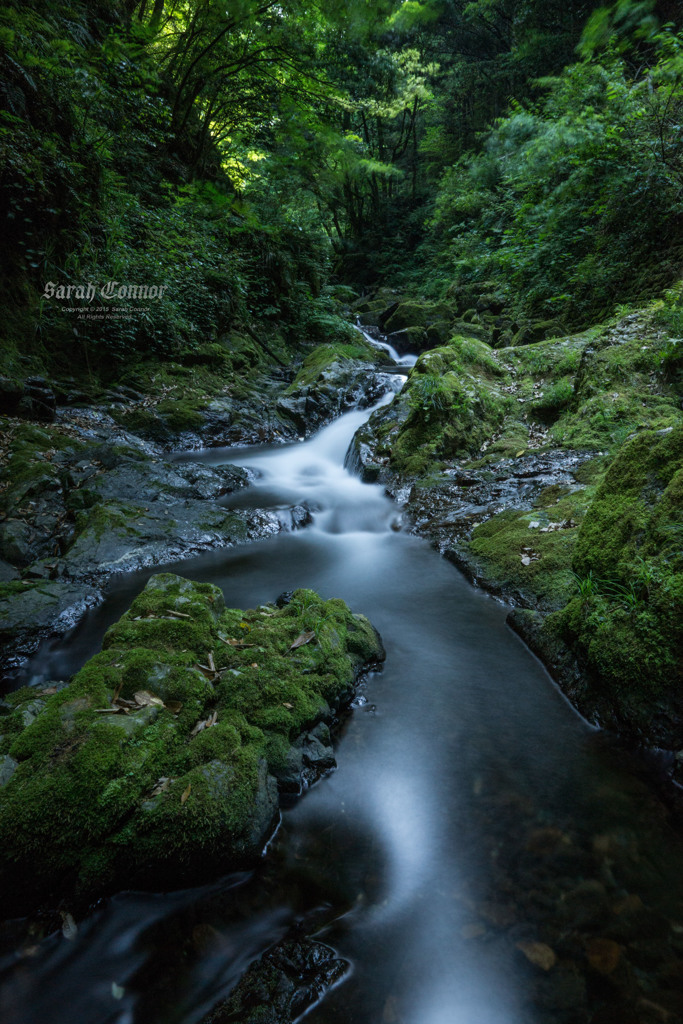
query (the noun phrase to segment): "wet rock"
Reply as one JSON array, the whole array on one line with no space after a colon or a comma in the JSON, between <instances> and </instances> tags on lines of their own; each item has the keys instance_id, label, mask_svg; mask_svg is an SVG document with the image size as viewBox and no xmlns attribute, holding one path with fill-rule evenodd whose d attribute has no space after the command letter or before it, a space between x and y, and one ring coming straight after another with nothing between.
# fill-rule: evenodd
<instances>
[{"instance_id":1,"label":"wet rock","mask_svg":"<svg viewBox=\"0 0 683 1024\"><path fill-rule=\"evenodd\" d=\"M4 755L0 757L0 788L6 786L13 776L18 766L18 762L16 761L8 755Z\"/></svg>"},{"instance_id":2,"label":"wet rock","mask_svg":"<svg viewBox=\"0 0 683 1024\"><path fill-rule=\"evenodd\" d=\"M203 1020L204 1024L292 1024L321 999L329 988L340 981L349 969L347 962L338 958L332 948L320 942L305 939L285 941L270 950L251 966L230 997Z\"/></svg>"},{"instance_id":3,"label":"wet rock","mask_svg":"<svg viewBox=\"0 0 683 1024\"><path fill-rule=\"evenodd\" d=\"M54 422L56 409L56 400L55 395L51 387L45 379L40 377L30 377L25 381L23 394L18 405L18 415L42 422Z\"/></svg>"},{"instance_id":4,"label":"wet rock","mask_svg":"<svg viewBox=\"0 0 683 1024\"><path fill-rule=\"evenodd\" d=\"M301 736L290 748L284 766L275 773L282 792L299 793L323 775L337 767L329 727L322 721L312 730Z\"/></svg>"},{"instance_id":5,"label":"wet rock","mask_svg":"<svg viewBox=\"0 0 683 1024\"><path fill-rule=\"evenodd\" d=\"M212 500L246 486L248 479L245 469L230 466L210 467L200 463L184 462L141 461L126 459L105 473L100 474L91 484L91 489L103 499L120 499L153 503L179 499ZM80 478L84 482L92 476L91 467L86 466Z\"/></svg>"},{"instance_id":6,"label":"wet rock","mask_svg":"<svg viewBox=\"0 0 683 1024\"><path fill-rule=\"evenodd\" d=\"M307 394L301 394L283 396L278 399L277 404L278 411L284 416L291 420L298 433L305 435L307 427L309 412L313 410L314 404Z\"/></svg>"},{"instance_id":7,"label":"wet rock","mask_svg":"<svg viewBox=\"0 0 683 1024\"><path fill-rule=\"evenodd\" d=\"M420 327L408 327L400 330L393 331L386 336L386 340L396 351L400 356L422 352L439 344L439 339L435 336L431 342L427 331Z\"/></svg>"},{"instance_id":8,"label":"wet rock","mask_svg":"<svg viewBox=\"0 0 683 1024\"><path fill-rule=\"evenodd\" d=\"M44 637L65 635L88 609L97 605L102 599L101 593L95 587L69 582L46 581L26 584L15 582L8 585L12 589L0 590L0 648L2 652L1 664L8 668L16 667L25 657L35 649Z\"/></svg>"},{"instance_id":9,"label":"wet rock","mask_svg":"<svg viewBox=\"0 0 683 1024\"><path fill-rule=\"evenodd\" d=\"M19 578L19 572L14 566L5 561L0 561L0 583L5 583Z\"/></svg>"},{"instance_id":10,"label":"wet rock","mask_svg":"<svg viewBox=\"0 0 683 1024\"><path fill-rule=\"evenodd\" d=\"M302 529L309 525L313 522L313 516L310 508L305 505L298 505L300 506L295 506L290 510L292 527L295 530Z\"/></svg>"},{"instance_id":11,"label":"wet rock","mask_svg":"<svg viewBox=\"0 0 683 1024\"><path fill-rule=\"evenodd\" d=\"M110 501L96 506L61 562L64 576L71 579L90 579L103 580L112 575L170 562L208 549L228 546L277 533L283 528L276 513L253 510L236 513L199 501L181 500L173 502L159 502L146 506L120 501Z\"/></svg>"},{"instance_id":12,"label":"wet rock","mask_svg":"<svg viewBox=\"0 0 683 1024\"><path fill-rule=\"evenodd\" d=\"M335 346L329 346L328 362L320 355L320 362L305 363L302 369L286 393L278 399L277 408L282 417L290 419L298 435L308 436L343 413L357 407L366 408L379 400L385 392L393 388L393 381L384 375L370 372L368 363L357 359L337 358ZM384 357L384 353L376 349L377 358Z\"/></svg>"},{"instance_id":13,"label":"wet rock","mask_svg":"<svg viewBox=\"0 0 683 1024\"><path fill-rule=\"evenodd\" d=\"M21 417L41 422L51 422L55 419L56 405L56 397L50 385L43 377L31 377L22 382L4 377L0 377L0 414Z\"/></svg>"},{"instance_id":14,"label":"wet rock","mask_svg":"<svg viewBox=\"0 0 683 1024\"><path fill-rule=\"evenodd\" d=\"M400 304L399 301L393 301L381 311L378 318L380 330L386 331L388 322L398 309Z\"/></svg>"},{"instance_id":15,"label":"wet rock","mask_svg":"<svg viewBox=\"0 0 683 1024\"><path fill-rule=\"evenodd\" d=\"M602 975L611 975L619 965L622 953L622 947L611 939L596 937L589 940L586 946L586 957L591 969Z\"/></svg>"},{"instance_id":16,"label":"wet rock","mask_svg":"<svg viewBox=\"0 0 683 1024\"><path fill-rule=\"evenodd\" d=\"M576 967L559 965L556 969L536 982L534 1003L539 1009L554 1011L566 1011L571 1015L559 1018L567 1024L573 1024L574 1021L583 1019L586 1002L586 983L583 976Z\"/></svg>"},{"instance_id":17,"label":"wet rock","mask_svg":"<svg viewBox=\"0 0 683 1024\"><path fill-rule=\"evenodd\" d=\"M210 446L223 445L246 445L260 443L273 443L297 440L298 428L295 415L289 416L288 410L280 406L280 396L286 382L269 380L261 382L260 389L254 390L253 397L236 400L232 398L220 398L212 400L202 412L203 424L195 431L202 444Z\"/></svg>"},{"instance_id":18,"label":"wet rock","mask_svg":"<svg viewBox=\"0 0 683 1024\"><path fill-rule=\"evenodd\" d=\"M28 564L32 559L31 555L35 552L34 543L37 538L37 531L26 521L22 519L10 518L0 523L0 555L5 561L22 565Z\"/></svg>"},{"instance_id":19,"label":"wet rock","mask_svg":"<svg viewBox=\"0 0 683 1024\"><path fill-rule=\"evenodd\" d=\"M610 906L604 886L596 880L590 880L581 884L564 896L562 911L563 915L571 927L578 929L598 928L609 920L610 914Z\"/></svg>"},{"instance_id":20,"label":"wet rock","mask_svg":"<svg viewBox=\"0 0 683 1024\"><path fill-rule=\"evenodd\" d=\"M547 972L553 968L557 962L557 956L553 949L545 943L537 942L527 942L518 942L516 946L529 962L540 969Z\"/></svg>"}]
</instances>

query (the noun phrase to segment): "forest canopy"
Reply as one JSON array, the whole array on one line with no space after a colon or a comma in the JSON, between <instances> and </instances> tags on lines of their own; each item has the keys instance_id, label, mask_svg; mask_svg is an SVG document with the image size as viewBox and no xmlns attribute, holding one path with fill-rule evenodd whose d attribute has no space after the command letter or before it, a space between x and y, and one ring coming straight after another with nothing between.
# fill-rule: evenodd
<instances>
[{"instance_id":1,"label":"forest canopy","mask_svg":"<svg viewBox=\"0 0 683 1024\"><path fill-rule=\"evenodd\" d=\"M343 4L289 0L51 2L7 3L0 14L0 148L3 207L2 285L9 349L66 360L76 344L102 366L139 354L181 352L235 328L294 336L339 331L329 283L363 292L383 283L436 298L470 288L496 292L520 315L558 318L569 327L585 325L614 307L670 285L680 268L683 200L683 41L674 3L620 2L608 7L579 0L351 0ZM60 284L112 280L164 284L167 298L130 323L78 327L42 298L46 281Z\"/></svg>"}]
</instances>

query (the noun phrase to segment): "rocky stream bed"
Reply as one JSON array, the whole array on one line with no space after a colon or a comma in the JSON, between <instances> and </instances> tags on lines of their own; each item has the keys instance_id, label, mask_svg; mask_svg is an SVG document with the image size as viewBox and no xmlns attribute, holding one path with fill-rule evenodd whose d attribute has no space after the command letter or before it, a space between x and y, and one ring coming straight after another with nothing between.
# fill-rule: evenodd
<instances>
[{"instance_id":1,"label":"rocky stream bed","mask_svg":"<svg viewBox=\"0 0 683 1024\"><path fill-rule=\"evenodd\" d=\"M679 399L651 369L652 330L645 315L584 335L493 351L465 323L446 347L440 333L420 327L423 352L402 391L354 432L346 463L369 484L380 483L398 505L368 505L369 548L358 538L361 499L353 491L350 525L331 524L321 543L352 542L340 557L351 567L401 536L401 566L381 563L387 590L360 607L390 639L389 662L401 655L392 601L408 578L419 602L422 536L472 581L508 602L442 612L428 590L413 629L436 651L407 662L403 698L414 717L416 763L434 758L435 717L416 712L419 687L443 676L440 707L457 741L457 759L440 737L431 788L445 759L459 785L457 802L442 777L439 813L448 820L448 856L431 835L432 819L411 829L444 860L437 877L417 859L401 885L424 877L452 925L461 989L456 997L443 974L432 977L432 992L444 991L442 1008L468 1004L465 963L471 958L477 978L493 971L504 1006L477 996L490 1021L553 1024L650 1024L683 1020L683 904L677 819L651 786L673 775L683 740L677 693L677 575L667 551L655 556L653 544L677 535L683 437ZM369 408L408 371L380 350L372 362L330 348L312 353L300 370L253 381L251 395L210 399L199 418L181 423L139 394L111 393L94 408L41 382L27 385L3 423L0 543L3 662L10 684L31 682L31 655L67 632L106 595L111 579L173 563L173 572L156 574L105 636L102 650L74 676L16 690L4 700L0 777L5 835L3 877L10 913L34 913L3 928L3 946L20 978L59 919L66 942L94 898L129 887L166 889L205 881L208 873L252 871L279 818L279 807L335 767L332 739L363 671L377 668L385 653L373 627L343 603L300 588L247 610L227 607L219 588L182 579L182 561L200 568L202 552L230 553L256 540L278 545L283 571L299 564L293 531L310 534L326 503L269 501L253 470L199 456L202 447L294 444L354 407ZM242 873L217 900L226 921L241 915L240 904L295 909L251 947L253 955L177 1018L214 1024L286 1024L310 1010L320 1023L449 1021L436 1010L411 1008L397 974L424 971L428 955L386 945L393 969L351 998L337 997L367 936L344 954L347 916L395 903L379 838L362 839L365 803L356 821L316 828L321 798L305 801L274 851L251 877ZM216 896L198 894L171 916L149 980L133 974L127 984L146 1020L171 1020L175 988L161 991L172 965L225 961L228 927L216 917ZM609 734L588 733L554 695L524 689L542 672L497 632L508 618L584 714L637 744L660 748L647 760L615 747ZM436 613L450 633L466 620L481 658L463 653L470 680L452 707L452 656L429 631L426 616ZM510 675L492 733L481 696L500 667L486 649L487 630L498 637ZM527 767L504 717L507 706L531 745L559 743L561 765ZM606 669L595 650L602 615L634 637ZM650 588L619 591L612 570L634 558L634 536ZM382 764L368 735L361 698L353 731L365 773ZM399 792L411 792L390 732L382 749ZM371 813L400 819L405 813L385 788ZM654 608L659 608L659 666L647 658ZM343 791L348 807L370 785L368 773ZM9 1020L27 1024L9 983ZM624 685L636 673L651 677L637 690ZM439 597L466 584L443 578ZM448 867L456 836L459 865ZM314 538L310 565L322 559ZM217 579L230 588L230 569Z\"/></svg>"}]
</instances>

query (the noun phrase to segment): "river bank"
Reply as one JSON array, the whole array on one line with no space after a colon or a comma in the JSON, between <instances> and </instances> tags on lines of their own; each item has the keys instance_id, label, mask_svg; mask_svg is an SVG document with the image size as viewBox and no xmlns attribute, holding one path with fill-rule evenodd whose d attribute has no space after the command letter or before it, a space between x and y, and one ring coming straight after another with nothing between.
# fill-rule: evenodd
<instances>
[{"instance_id":1,"label":"river bank","mask_svg":"<svg viewBox=\"0 0 683 1024\"><path fill-rule=\"evenodd\" d=\"M520 346L492 349L461 325L462 334L422 354L403 392L390 405L376 413L355 438L348 460L366 480L381 481L401 504L410 529L430 542L474 582L512 605L509 622L541 658L572 701L589 720L619 733L632 743L668 750L670 771L677 777L683 740L683 719L680 705L683 587L680 540L683 439L680 381L669 373L662 355L673 342L657 318L657 305L582 333Z\"/></svg>"},{"instance_id":2,"label":"river bank","mask_svg":"<svg viewBox=\"0 0 683 1024\"><path fill-rule=\"evenodd\" d=\"M359 337L356 345L331 344L314 348L290 371L247 373L241 384L234 384L235 359L220 372L195 371L177 364L160 365L151 377L140 371L137 384L146 383L146 393L119 387L100 396L98 404L83 405L83 391L43 383L4 387L4 410L22 414L0 418L0 670L22 682L21 666L45 638L64 636L89 609L101 603L108 580L143 567L160 565L213 548L243 544L310 523L310 510L296 505L277 513L263 509L227 510L225 499L248 483L248 474L238 467L212 467L172 461L172 452L209 446L296 442L353 406L369 407L392 383L392 376L375 370L392 360ZM40 403L26 401L26 394L40 394Z\"/></svg>"}]
</instances>

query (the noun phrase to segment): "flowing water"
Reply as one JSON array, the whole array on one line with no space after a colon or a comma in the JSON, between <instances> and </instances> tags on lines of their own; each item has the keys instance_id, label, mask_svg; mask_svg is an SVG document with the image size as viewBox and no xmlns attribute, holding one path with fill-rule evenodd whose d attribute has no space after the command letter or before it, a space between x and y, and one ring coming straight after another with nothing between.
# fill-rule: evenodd
<instances>
[{"instance_id":1,"label":"flowing water","mask_svg":"<svg viewBox=\"0 0 683 1024\"><path fill-rule=\"evenodd\" d=\"M640 937L629 921L636 911L672 935L683 919L680 886L681 847L658 800L609 742L574 713L541 666L505 624L506 607L470 587L427 543L397 529L397 509L378 486L363 484L342 466L353 433L370 413L350 412L307 442L287 447L211 450L186 456L213 464L232 462L252 468L256 481L232 503L282 508L306 502L315 514L312 526L245 547L213 552L169 568L186 576L218 583L231 606L252 607L297 587L311 587L368 615L381 633L387 650L386 666L367 680L337 743L338 769L283 812L283 823L266 860L255 873L231 876L200 889L164 895L123 893L96 909L70 941L58 934L5 956L2 1020L10 1024L193 1024L230 990L252 959L297 924L329 944L349 963L349 974L306 1018L316 1024L520 1024L533 1021L589 1021L585 1005L616 1007L614 1021L625 998L637 1004L641 973L651 971L650 1001L659 1006L659 962L680 956L668 939L654 938L639 962L629 951L628 977L585 968L586 944L615 920L627 928L617 940L622 951ZM149 572L122 579L71 638L47 654L53 673L72 672L99 647L103 632L142 587ZM561 951L551 971L529 962L538 941Z\"/></svg>"}]
</instances>

